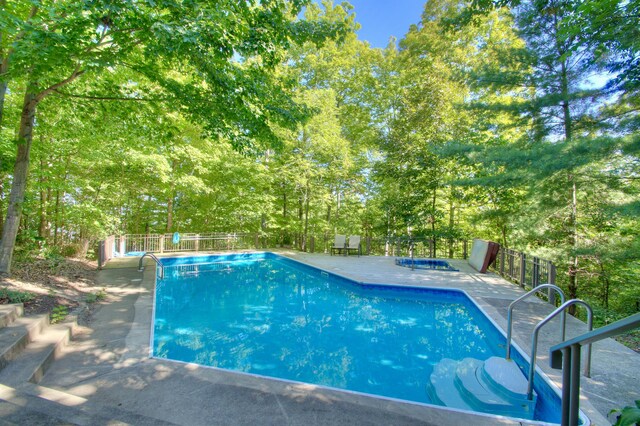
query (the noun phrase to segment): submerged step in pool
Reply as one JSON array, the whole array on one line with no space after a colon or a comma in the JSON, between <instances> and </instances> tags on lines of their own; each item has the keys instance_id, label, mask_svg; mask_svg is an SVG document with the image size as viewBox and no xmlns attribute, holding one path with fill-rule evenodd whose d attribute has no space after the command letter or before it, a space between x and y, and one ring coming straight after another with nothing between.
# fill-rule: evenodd
<instances>
[{"instance_id":1,"label":"submerged step in pool","mask_svg":"<svg viewBox=\"0 0 640 426\"><path fill-rule=\"evenodd\" d=\"M152 356L231 370L427 404L444 404L448 388L433 389L433 386L453 386L443 374L447 366L504 357L505 337L472 301L462 291L365 284L361 284L271 253L162 259L165 278L156 283ZM538 377L534 383L538 398L532 419L559 423L560 398L542 377ZM526 371L528 365L519 351L512 351L520 369ZM470 409L498 413L474 403Z\"/></svg>"}]
</instances>

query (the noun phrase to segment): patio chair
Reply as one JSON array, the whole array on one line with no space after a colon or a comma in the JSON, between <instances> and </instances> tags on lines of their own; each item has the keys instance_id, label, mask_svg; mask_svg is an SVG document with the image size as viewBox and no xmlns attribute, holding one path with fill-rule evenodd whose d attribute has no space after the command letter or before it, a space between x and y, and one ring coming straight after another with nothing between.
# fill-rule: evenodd
<instances>
[{"instance_id":1,"label":"patio chair","mask_svg":"<svg viewBox=\"0 0 640 426\"><path fill-rule=\"evenodd\" d=\"M344 235L336 235L335 238L333 246L330 249L330 254L333 255L334 251L337 251L340 255L345 249L346 251L346 236Z\"/></svg>"},{"instance_id":2,"label":"patio chair","mask_svg":"<svg viewBox=\"0 0 640 426\"><path fill-rule=\"evenodd\" d=\"M361 237L358 235L351 235L353 236L349 236L348 243L346 247L347 255L350 251L354 250L357 251L358 257L362 254L361 247Z\"/></svg>"}]
</instances>

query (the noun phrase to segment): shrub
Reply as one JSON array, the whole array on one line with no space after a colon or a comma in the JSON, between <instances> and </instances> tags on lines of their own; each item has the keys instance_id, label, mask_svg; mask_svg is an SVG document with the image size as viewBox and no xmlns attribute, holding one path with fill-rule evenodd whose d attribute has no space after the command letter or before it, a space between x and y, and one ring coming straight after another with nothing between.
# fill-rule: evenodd
<instances>
[{"instance_id":1,"label":"shrub","mask_svg":"<svg viewBox=\"0 0 640 426\"><path fill-rule=\"evenodd\" d=\"M5 287L0 287L0 303L25 303L30 301L34 299L34 295L32 293L13 290L11 290Z\"/></svg>"},{"instance_id":2,"label":"shrub","mask_svg":"<svg viewBox=\"0 0 640 426\"><path fill-rule=\"evenodd\" d=\"M85 299L87 303L94 303L102 300L106 297L106 293L105 289L101 289L101 290L95 293L90 293L87 295Z\"/></svg>"},{"instance_id":3,"label":"shrub","mask_svg":"<svg viewBox=\"0 0 640 426\"><path fill-rule=\"evenodd\" d=\"M52 311L50 315L50 322L53 324L59 323L65 319L69 312L67 306L61 305L57 305Z\"/></svg>"},{"instance_id":4,"label":"shrub","mask_svg":"<svg viewBox=\"0 0 640 426\"><path fill-rule=\"evenodd\" d=\"M68 258L69 257L77 257L80 252L81 252L81 247L77 244L71 244L64 246L61 250L61 255Z\"/></svg>"}]
</instances>

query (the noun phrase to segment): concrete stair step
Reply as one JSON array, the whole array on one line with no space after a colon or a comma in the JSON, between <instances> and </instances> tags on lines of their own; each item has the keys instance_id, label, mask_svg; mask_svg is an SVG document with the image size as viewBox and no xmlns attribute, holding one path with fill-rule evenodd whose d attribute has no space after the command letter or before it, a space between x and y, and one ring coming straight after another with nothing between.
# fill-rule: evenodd
<instances>
[{"instance_id":1,"label":"concrete stair step","mask_svg":"<svg viewBox=\"0 0 640 426\"><path fill-rule=\"evenodd\" d=\"M15 388L0 384L0 417L8 421L7 424L23 425L27 424L58 425L110 425L168 426L173 424L165 421L127 412L116 407L105 406L94 403L87 399L56 390L29 383L27 383Z\"/></svg>"},{"instance_id":2,"label":"concrete stair step","mask_svg":"<svg viewBox=\"0 0 640 426\"><path fill-rule=\"evenodd\" d=\"M0 372L0 383L10 385L17 385L24 382L31 382L35 383L39 382L48 368L71 338L75 322L75 320L69 322L53 325L44 329L28 343L20 353L12 359L10 363Z\"/></svg>"},{"instance_id":3,"label":"concrete stair step","mask_svg":"<svg viewBox=\"0 0 640 426\"><path fill-rule=\"evenodd\" d=\"M23 304L2 304L0 307L0 328L6 327L14 321L19 317L23 315Z\"/></svg>"},{"instance_id":4,"label":"concrete stair step","mask_svg":"<svg viewBox=\"0 0 640 426\"><path fill-rule=\"evenodd\" d=\"M0 329L0 371L4 368L23 351L25 347L39 335L49 324L49 318L47 314L30 317L18 317L6 326Z\"/></svg>"}]
</instances>

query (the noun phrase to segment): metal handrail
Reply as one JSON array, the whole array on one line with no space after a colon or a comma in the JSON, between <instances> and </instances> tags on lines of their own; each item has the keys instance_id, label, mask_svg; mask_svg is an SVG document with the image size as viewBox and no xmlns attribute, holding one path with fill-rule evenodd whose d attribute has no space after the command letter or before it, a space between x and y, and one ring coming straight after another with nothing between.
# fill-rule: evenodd
<instances>
[{"instance_id":1,"label":"metal handrail","mask_svg":"<svg viewBox=\"0 0 640 426\"><path fill-rule=\"evenodd\" d=\"M550 348L550 366L555 369L562 368L563 381L562 390L562 410L561 423L563 426L568 425L578 425L579 415L580 374L579 372L581 347L586 344L590 344L640 327L640 313L638 313L608 325L586 333L569 340L556 345Z\"/></svg>"},{"instance_id":2,"label":"metal handrail","mask_svg":"<svg viewBox=\"0 0 640 426\"><path fill-rule=\"evenodd\" d=\"M531 401L533 392L533 385L535 374L535 364L537 349L538 333L541 328L559 314L562 314L570 306L577 304L583 305L587 310L588 315L587 324L589 331L592 331L593 321L593 313L589 304L580 299L571 299L560 306L544 319L537 324L532 335L531 354L530 358L529 379L527 394L527 398ZM587 350L587 359L585 365L585 369L584 373L586 377L590 377L591 355L591 344L589 344Z\"/></svg>"},{"instance_id":3,"label":"metal handrail","mask_svg":"<svg viewBox=\"0 0 640 426\"><path fill-rule=\"evenodd\" d=\"M164 266L160 261L153 253L149 253L147 252L142 255L139 261L139 265L138 269L141 273L143 270L143 262L144 258L148 256L149 257L155 261L156 263L160 268L160 278L163 279L164 277Z\"/></svg>"},{"instance_id":4,"label":"metal handrail","mask_svg":"<svg viewBox=\"0 0 640 426\"><path fill-rule=\"evenodd\" d=\"M565 295L562 289L555 285L551 284L542 284L516 299L509 305L507 319L507 334L506 359L509 360L510 358L511 343L512 337L512 314L514 306L523 300L545 288L554 290L560 294L561 303L565 303ZM561 336L561 341L565 340L566 317L563 310L563 313L561 319L562 323Z\"/></svg>"}]
</instances>

